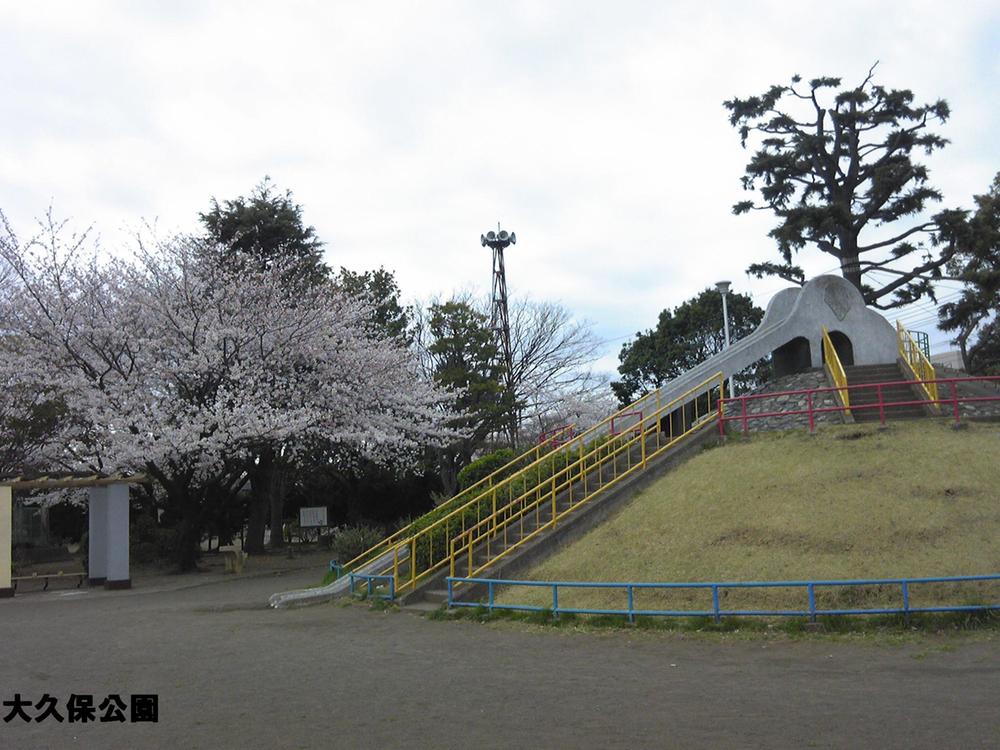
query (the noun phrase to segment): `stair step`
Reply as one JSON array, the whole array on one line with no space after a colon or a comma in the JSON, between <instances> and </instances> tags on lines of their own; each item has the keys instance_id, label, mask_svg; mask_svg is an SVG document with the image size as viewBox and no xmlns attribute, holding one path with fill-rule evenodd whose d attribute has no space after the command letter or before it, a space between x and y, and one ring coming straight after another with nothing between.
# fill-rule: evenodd
<instances>
[{"instance_id":1,"label":"stair step","mask_svg":"<svg viewBox=\"0 0 1000 750\"><path fill-rule=\"evenodd\" d=\"M448 591L446 590L435 589L424 591L423 598L424 602L432 604L436 607L448 601Z\"/></svg>"}]
</instances>

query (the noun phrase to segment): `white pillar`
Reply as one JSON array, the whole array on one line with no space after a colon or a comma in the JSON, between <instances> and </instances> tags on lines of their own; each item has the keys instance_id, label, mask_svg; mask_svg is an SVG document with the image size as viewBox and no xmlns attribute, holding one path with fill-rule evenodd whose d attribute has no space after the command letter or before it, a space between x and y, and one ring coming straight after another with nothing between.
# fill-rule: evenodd
<instances>
[{"instance_id":1,"label":"white pillar","mask_svg":"<svg viewBox=\"0 0 1000 750\"><path fill-rule=\"evenodd\" d=\"M823 355L823 339L821 334L817 339L810 341L811 366L815 369L821 368L824 366Z\"/></svg>"},{"instance_id":2,"label":"white pillar","mask_svg":"<svg viewBox=\"0 0 1000 750\"><path fill-rule=\"evenodd\" d=\"M89 548L88 559L88 584L93 585L102 585L106 582L108 574L108 557L107 553L108 541L108 488L103 486L89 488L88 493L89 498L88 507L88 544Z\"/></svg>"},{"instance_id":3,"label":"white pillar","mask_svg":"<svg viewBox=\"0 0 1000 750\"><path fill-rule=\"evenodd\" d=\"M130 588L131 584L129 564L129 488L127 484L114 484L107 487L107 569L105 587L109 589Z\"/></svg>"},{"instance_id":4,"label":"white pillar","mask_svg":"<svg viewBox=\"0 0 1000 750\"><path fill-rule=\"evenodd\" d=\"M10 486L0 486L0 597L9 597L14 595L11 578L12 558L12 490Z\"/></svg>"}]
</instances>

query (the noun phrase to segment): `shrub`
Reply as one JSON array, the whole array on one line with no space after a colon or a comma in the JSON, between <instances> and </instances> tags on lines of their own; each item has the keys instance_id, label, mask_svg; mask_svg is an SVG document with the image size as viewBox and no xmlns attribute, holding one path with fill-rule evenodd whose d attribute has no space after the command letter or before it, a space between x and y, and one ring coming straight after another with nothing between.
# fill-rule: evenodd
<instances>
[{"instance_id":1,"label":"shrub","mask_svg":"<svg viewBox=\"0 0 1000 750\"><path fill-rule=\"evenodd\" d=\"M379 527L363 524L349 526L338 529L331 535L330 548L335 559L343 565L375 545L383 539L385 535Z\"/></svg>"},{"instance_id":2,"label":"shrub","mask_svg":"<svg viewBox=\"0 0 1000 750\"><path fill-rule=\"evenodd\" d=\"M130 557L134 563L147 564L171 559L176 554L177 538L176 528L160 526L155 519L145 514L132 516L130 530Z\"/></svg>"},{"instance_id":3,"label":"shrub","mask_svg":"<svg viewBox=\"0 0 1000 750\"><path fill-rule=\"evenodd\" d=\"M458 487L460 491L470 487L512 461L517 456L512 449L504 448L484 456L472 462L463 468L458 474Z\"/></svg>"}]
</instances>

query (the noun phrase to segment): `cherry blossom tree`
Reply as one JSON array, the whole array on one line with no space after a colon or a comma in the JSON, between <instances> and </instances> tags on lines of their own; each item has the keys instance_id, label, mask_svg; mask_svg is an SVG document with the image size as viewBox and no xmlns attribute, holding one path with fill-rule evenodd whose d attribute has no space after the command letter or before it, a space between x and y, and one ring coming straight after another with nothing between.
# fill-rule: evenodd
<instances>
[{"instance_id":1,"label":"cherry blossom tree","mask_svg":"<svg viewBox=\"0 0 1000 750\"><path fill-rule=\"evenodd\" d=\"M280 266L234 271L209 260L201 238L176 237L163 241L139 241L135 261L100 260L86 236L73 236L48 216L40 234L22 243L8 226L0 239L0 257L11 277L0 314L0 330L21 348L17 363L19 383L47 384L71 416L40 452L44 463L74 470L146 472L162 492L179 521L177 560L182 570L193 567L206 516L213 502L245 486L258 446L279 443L290 458L317 440L346 447L342 461L357 456L382 464L406 464L427 447L455 438L445 425L444 394L420 374L412 354L401 343L374 335L367 323L373 318L362 301L325 284L290 290Z\"/></svg>"}]
</instances>

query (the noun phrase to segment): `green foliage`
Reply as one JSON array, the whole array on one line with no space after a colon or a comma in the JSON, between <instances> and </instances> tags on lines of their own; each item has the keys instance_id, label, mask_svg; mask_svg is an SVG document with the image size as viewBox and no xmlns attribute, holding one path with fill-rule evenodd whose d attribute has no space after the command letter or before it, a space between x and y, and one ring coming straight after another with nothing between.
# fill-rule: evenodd
<instances>
[{"instance_id":1,"label":"green foliage","mask_svg":"<svg viewBox=\"0 0 1000 750\"><path fill-rule=\"evenodd\" d=\"M161 526L152 516L145 514L133 514L131 519L129 537L129 553L132 561L138 563L152 563L170 560L176 557L177 533L176 528Z\"/></svg>"},{"instance_id":2,"label":"green foliage","mask_svg":"<svg viewBox=\"0 0 1000 750\"><path fill-rule=\"evenodd\" d=\"M512 461L516 456L515 452L507 447L484 456L465 466L458 474L458 484L459 490L464 490L478 482Z\"/></svg>"},{"instance_id":3,"label":"green foliage","mask_svg":"<svg viewBox=\"0 0 1000 750\"><path fill-rule=\"evenodd\" d=\"M211 210L199 216L208 233L208 238L218 244L215 249L220 262L231 268L248 266L264 270L270 269L275 263L293 261L296 266L288 281L296 283L317 284L328 278L329 270L322 260L322 242L317 238L314 227L304 225L301 206L294 203L291 190L282 194L274 192L270 179L266 177L254 188L249 197L241 197L221 203L213 197Z\"/></svg>"},{"instance_id":4,"label":"green foliage","mask_svg":"<svg viewBox=\"0 0 1000 750\"><path fill-rule=\"evenodd\" d=\"M346 563L374 546L384 538L383 530L374 526L363 524L339 528L332 534L330 545L333 558L342 564Z\"/></svg>"},{"instance_id":5,"label":"green foliage","mask_svg":"<svg viewBox=\"0 0 1000 750\"><path fill-rule=\"evenodd\" d=\"M955 340L962 352L965 366L971 374L996 373L1000 368L1000 333L997 329L996 312L1000 307L1000 173L997 173L988 193L975 196L977 208L969 220L949 234L945 239L959 248L949 266L949 271L964 281L966 285L959 299L941 306L939 312L942 330L956 332ZM968 342L978 331L978 340L972 352L968 352Z\"/></svg>"},{"instance_id":6,"label":"green foliage","mask_svg":"<svg viewBox=\"0 0 1000 750\"><path fill-rule=\"evenodd\" d=\"M416 568L419 574L447 556L450 542L463 528L467 530L493 513L495 496L495 508L500 509L539 487L544 490L547 481L600 445L612 439L627 439L627 435L616 438L604 436L594 440L587 447L553 452L539 460L524 464L527 468L521 474L515 474L517 467L512 468L512 477L489 490L478 490L470 496L459 495L451 501L419 519L415 524L412 534L429 528L464 504L468 504L467 508L431 531L420 536L416 544ZM595 455L586 460L587 470L599 461Z\"/></svg>"},{"instance_id":7,"label":"green foliage","mask_svg":"<svg viewBox=\"0 0 1000 750\"><path fill-rule=\"evenodd\" d=\"M745 148L752 135L757 139L757 148L746 167L742 182L744 190L757 192L761 201L745 200L732 207L735 214L768 209L780 220L769 234L776 241L782 262L752 264L747 271L757 276L774 275L799 284L805 279L801 268L793 264L793 255L809 244L838 259L844 276L862 292L868 304L885 309L906 304L932 292L932 284L955 250L945 243L936 258L929 250L938 243L937 234L962 221L961 211L944 211L930 218L903 226L906 219L921 215L929 204L942 200L939 192L928 183L928 169L910 158L914 149L930 156L948 142L928 128L946 121L951 113L945 100L915 105L912 91L886 88L873 82L873 69L859 86L841 89L841 78L817 78L802 86L802 78L794 75L790 85L772 85L764 94L723 102ZM893 279L874 288L865 283L871 273L888 269ZM879 232L874 239L861 238L866 229Z\"/></svg>"},{"instance_id":8,"label":"green foliage","mask_svg":"<svg viewBox=\"0 0 1000 750\"><path fill-rule=\"evenodd\" d=\"M637 398L659 387L722 350L725 344L721 295L715 289L706 289L696 296L672 310L661 311L656 328L637 333L635 339L624 344L619 355L621 380L610 384L623 407ZM727 299L731 340L736 341L754 331L763 318L763 310L755 306L748 295L729 293ZM768 377L764 367L755 367L737 377L744 387L763 383Z\"/></svg>"},{"instance_id":9,"label":"green foliage","mask_svg":"<svg viewBox=\"0 0 1000 750\"><path fill-rule=\"evenodd\" d=\"M400 290L393 273L381 267L377 270L358 273L342 267L335 283L350 295L364 300L370 304L373 312L371 323L374 335L380 338L400 338L405 336L409 325L412 311L400 304Z\"/></svg>"},{"instance_id":10,"label":"green foliage","mask_svg":"<svg viewBox=\"0 0 1000 750\"><path fill-rule=\"evenodd\" d=\"M497 363L497 346L487 318L466 301L453 299L446 302L432 304L419 331L427 369L439 385L453 394L451 410L456 416L447 425L464 435L438 453L436 458L444 489L453 493L457 488L457 474L484 444L488 436L498 430L509 412L509 402L501 385L502 372Z\"/></svg>"},{"instance_id":11,"label":"green foliage","mask_svg":"<svg viewBox=\"0 0 1000 750\"><path fill-rule=\"evenodd\" d=\"M440 384L456 393L455 408L466 415L456 420L455 426L472 430L472 442L477 445L493 429L502 412L501 388L496 365L497 348L486 317L464 302L454 300L432 305L429 312L429 331L433 339L427 350L434 359L434 378Z\"/></svg>"},{"instance_id":12,"label":"green foliage","mask_svg":"<svg viewBox=\"0 0 1000 750\"><path fill-rule=\"evenodd\" d=\"M995 376L1000 375L1000 318L996 318L979 333L978 340L969 351L969 373L974 374Z\"/></svg>"}]
</instances>

